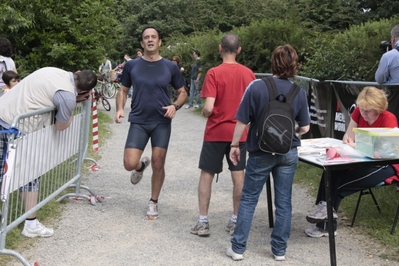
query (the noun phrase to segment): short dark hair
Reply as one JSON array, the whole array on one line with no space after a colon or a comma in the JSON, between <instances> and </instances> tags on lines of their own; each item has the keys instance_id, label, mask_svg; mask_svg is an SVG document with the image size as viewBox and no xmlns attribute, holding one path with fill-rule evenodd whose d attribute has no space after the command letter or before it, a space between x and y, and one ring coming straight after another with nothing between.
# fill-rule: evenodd
<instances>
[{"instance_id":1,"label":"short dark hair","mask_svg":"<svg viewBox=\"0 0 399 266\"><path fill-rule=\"evenodd\" d=\"M154 29L158 34L159 39L162 40L162 36L160 31L157 27L153 26L147 26L143 28L140 34L139 40L141 41L143 40L142 36L145 30L150 29Z\"/></svg>"},{"instance_id":2,"label":"short dark hair","mask_svg":"<svg viewBox=\"0 0 399 266\"><path fill-rule=\"evenodd\" d=\"M194 53L198 56L200 56L201 53L197 50L195 50Z\"/></svg>"},{"instance_id":3,"label":"short dark hair","mask_svg":"<svg viewBox=\"0 0 399 266\"><path fill-rule=\"evenodd\" d=\"M4 82L7 86L10 86L10 81L14 79L19 80L20 78L20 76L15 72L11 70L9 70L4 72L3 73L2 78Z\"/></svg>"},{"instance_id":4,"label":"short dark hair","mask_svg":"<svg viewBox=\"0 0 399 266\"><path fill-rule=\"evenodd\" d=\"M172 61L175 61L178 65L180 62L180 57L176 55L172 57Z\"/></svg>"},{"instance_id":5,"label":"short dark hair","mask_svg":"<svg viewBox=\"0 0 399 266\"><path fill-rule=\"evenodd\" d=\"M12 46L10 41L6 38L0 38L0 54L1 56L10 57L12 56Z\"/></svg>"},{"instance_id":6,"label":"short dark hair","mask_svg":"<svg viewBox=\"0 0 399 266\"><path fill-rule=\"evenodd\" d=\"M97 82L97 77L95 73L93 71L89 70L84 70L74 74L75 77L74 77L77 89L88 91L92 89L96 86Z\"/></svg>"},{"instance_id":7,"label":"short dark hair","mask_svg":"<svg viewBox=\"0 0 399 266\"><path fill-rule=\"evenodd\" d=\"M225 35L224 35L221 41L221 46L224 53L227 53L232 54L237 53L238 50L240 46L240 41L238 36L234 34L227 34Z\"/></svg>"}]
</instances>

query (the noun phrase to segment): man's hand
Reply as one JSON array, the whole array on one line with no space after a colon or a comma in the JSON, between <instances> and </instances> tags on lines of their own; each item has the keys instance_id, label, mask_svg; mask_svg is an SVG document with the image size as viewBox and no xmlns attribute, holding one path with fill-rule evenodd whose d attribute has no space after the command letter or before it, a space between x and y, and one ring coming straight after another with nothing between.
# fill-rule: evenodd
<instances>
[{"instance_id":1,"label":"man's hand","mask_svg":"<svg viewBox=\"0 0 399 266\"><path fill-rule=\"evenodd\" d=\"M240 148L238 147L232 147L231 146L230 151L229 157L232 163L236 166L240 160Z\"/></svg>"},{"instance_id":2,"label":"man's hand","mask_svg":"<svg viewBox=\"0 0 399 266\"><path fill-rule=\"evenodd\" d=\"M174 105L171 105L162 107L165 111L166 110L164 117L166 117L172 119L174 118L177 111L175 106Z\"/></svg>"},{"instance_id":3,"label":"man's hand","mask_svg":"<svg viewBox=\"0 0 399 266\"><path fill-rule=\"evenodd\" d=\"M82 102L87 100L91 97L90 96L91 91L86 91L78 93L78 94L76 98L76 102Z\"/></svg>"},{"instance_id":4,"label":"man's hand","mask_svg":"<svg viewBox=\"0 0 399 266\"><path fill-rule=\"evenodd\" d=\"M121 118L124 118L124 111L122 110L118 110L115 115L114 120L116 123L121 123L121 121L122 123Z\"/></svg>"}]
</instances>

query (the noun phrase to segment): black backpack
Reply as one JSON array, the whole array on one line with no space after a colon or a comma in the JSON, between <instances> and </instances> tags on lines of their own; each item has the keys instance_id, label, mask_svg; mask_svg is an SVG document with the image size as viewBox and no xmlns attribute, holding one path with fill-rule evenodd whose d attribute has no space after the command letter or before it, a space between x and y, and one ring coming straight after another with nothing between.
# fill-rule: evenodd
<instances>
[{"instance_id":1,"label":"black backpack","mask_svg":"<svg viewBox=\"0 0 399 266\"><path fill-rule=\"evenodd\" d=\"M261 80L265 82L269 92L269 101L265 106L259 119L257 130L258 143L261 150L265 152L283 155L289 152L291 148L292 140L295 133L295 117L291 105L295 97L301 88L294 83L286 96L282 94L278 94L275 83L272 77L267 77Z\"/></svg>"}]
</instances>

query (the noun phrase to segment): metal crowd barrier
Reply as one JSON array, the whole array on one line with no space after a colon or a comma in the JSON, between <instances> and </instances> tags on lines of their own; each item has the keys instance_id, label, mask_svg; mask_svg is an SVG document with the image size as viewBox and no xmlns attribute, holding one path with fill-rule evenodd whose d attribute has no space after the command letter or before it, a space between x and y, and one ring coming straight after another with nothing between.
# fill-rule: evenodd
<instances>
[{"instance_id":1,"label":"metal crowd barrier","mask_svg":"<svg viewBox=\"0 0 399 266\"><path fill-rule=\"evenodd\" d=\"M22 255L14 250L6 249L6 234L16 227L32 214L57 197L65 190L69 188L74 188L76 192L63 195L57 200L58 202L67 197L85 198L89 200L93 198L100 202L99 197L88 188L80 184L83 163L84 159L94 160L86 157L88 144L91 114L91 100L77 105L71 125L63 131L56 131L54 122L55 108L47 108L15 117L12 126L19 130L19 135L7 134L8 142L6 167L1 186L1 192L0 196L1 202L0 239L0 255L10 255L15 257L24 265L30 265ZM37 180L37 192L26 192L25 188ZM90 196L81 193L81 189L89 190ZM90 202L95 205L95 200Z\"/></svg>"}]
</instances>

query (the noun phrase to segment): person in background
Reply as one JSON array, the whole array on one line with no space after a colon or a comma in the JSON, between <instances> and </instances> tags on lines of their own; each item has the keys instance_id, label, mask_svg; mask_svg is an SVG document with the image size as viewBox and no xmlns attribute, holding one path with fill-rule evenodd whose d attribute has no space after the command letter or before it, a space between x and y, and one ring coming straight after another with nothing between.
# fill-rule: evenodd
<instances>
[{"instance_id":1,"label":"person in background","mask_svg":"<svg viewBox=\"0 0 399 266\"><path fill-rule=\"evenodd\" d=\"M6 38L0 38L0 89L2 89L6 85L2 78L3 73L6 71L11 70L17 73L17 70L14 62L12 58L11 59L12 53L12 46L10 41ZM3 90L0 90L0 96L3 95Z\"/></svg>"},{"instance_id":2,"label":"person in background","mask_svg":"<svg viewBox=\"0 0 399 266\"><path fill-rule=\"evenodd\" d=\"M302 88L295 97L291 105L297 125L296 132L292 137L291 149L287 154L281 155L263 152L259 147L257 135L257 129L261 116L265 104L269 102L269 93L264 81L257 79L248 86L240 104L236 116L237 122L234 132L230 152L230 158L234 165L238 165L241 159L240 140L246 129L248 124L250 124L247 141L247 149L249 156L245 172L245 176L241 199L239 207L236 225L230 245L225 254L235 260L242 260L245 251L255 209L264 186L270 175L272 173L274 186L275 220L274 227L271 234L271 250L275 260L280 261L285 260L286 249L291 229L292 207L292 185L298 161L297 147L301 144L298 135L306 133L309 129L310 122L306 92ZM278 92L285 95L291 90L292 82L287 78L294 78L299 68L298 55L293 47L287 44L277 47L272 54L271 63L271 70Z\"/></svg>"},{"instance_id":3,"label":"person in background","mask_svg":"<svg viewBox=\"0 0 399 266\"><path fill-rule=\"evenodd\" d=\"M204 107L202 111L203 116L208 118L205 130L203 144L199 162L199 167L201 171L198 187L199 211L199 219L196 224L191 230L191 233L200 236L210 236L210 231L208 217L212 186L214 175L222 172L223 164L223 157L226 156L233 183L233 212L224 229L232 235L235 228L238 210L244 178L244 173L246 158L246 148L245 143L247 135L247 131L245 131L240 140L241 157L238 166L234 165L229 159L230 145L233 134L236 121L235 114L245 90L249 83L255 79L254 73L248 68L240 64L236 61L236 57L241 51L239 37L234 34L225 34L219 45L219 52L223 60L222 64L209 70L205 77L202 90L201 97L205 99Z\"/></svg>"},{"instance_id":4,"label":"person in background","mask_svg":"<svg viewBox=\"0 0 399 266\"><path fill-rule=\"evenodd\" d=\"M176 63L179 68L181 73L185 72L184 71L184 68L180 66L180 57L178 56L173 56L172 59L173 62Z\"/></svg>"},{"instance_id":5,"label":"person in background","mask_svg":"<svg viewBox=\"0 0 399 266\"><path fill-rule=\"evenodd\" d=\"M137 58L144 56L143 55L143 50L139 48L140 49L136 49L136 54Z\"/></svg>"},{"instance_id":6,"label":"person in background","mask_svg":"<svg viewBox=\"0 0 399 266\"><path fill-rule=\"evenodd\" d=\"M158 218L158 201L165 178L165 161L171 133L171 123L177 112L186 100L187 96L184 86L184 80L176 64L162 57L159 52L160 47L162 43L160 32L158 29L152 26L147 26L142 30L140 43L144 50L143 56L127 62L122 75L122 87L118 92L116 98L116 113L114 119L116 123L121 123L121 120L124 116L124 107L126 103L128 90L133 85L134 90L129 117L130 126L124 150L124 166L126 170L131 171L130 182L135 185L140 182L143 176L144 171L152 161L151 197L148 203L148 210L145 217L149 220L154 220ZM177 91L178 97L172 104L168 94L168 88L170 84ZM152 153L152 159L146 156L142 157L143 152L150 138L151 138Z\"/></svg>"},{"instance_id":7,"label":"person in background","mask_svg":"<svg viewBox=\"0 0 399 266\"><path fill-rule=\"evenodd\" d=\"M124 61L125 64L127 61L133 60L129 57L131 56L127 53L125 53L124 56L125 63Z\"/></svg>"},{"instance_id":8,"label":"person in background","mask_svg":"<svg viewBox=\"0 0 399 266\"><path fill-rule=\"evenodd\" d=\"M57 110L55 117L55 127L57 131L62 131L69 127L73 118L73 112L77 103L87 100L90 96L91 90L97 83L97 78L94 72L90 70L86 70L74 73L51 67L44 67L30 74L0 98L0 131L8 129L11 125L12 121L16 116L47 107L55 107ZM52 236L54 232L52 228L47 228L38 221L36 217L36 213L32 213L25 221L22 235L32 238L37 236L44 237L48 237ZM38 201L39 179L35 180L20 188L24 210L26 212L36 206ZM0 183L3 177L5 164L4 151L7 147L7 138L5 134L0 134Z\"/></svg>"},{"instance_id":9,"label":"person in background","mask_svg":"<svg viewBox=\"0 0 399 266\"><path fill-rule=\"evenodd\" d=\"M107 56L104 55L102 64L100 65L99 70L100 73L102 77L107 79L108 80L109 80L110 74L110 72L112 69L111 61L109 60Z\"/></svg>"},{"instance_id":10,"label":"person in background","mask_svg":"<svg viewBox=\"0 0 399 266\"><path fill-rule=\"evenodd\" d=\"M5 84L6 84L2 89L4 93L8 92L11 88L15 86L20 81L20 77L19 77L18 73L15 72L11 70L4 72L2 78Z\"/></svg>"},{"instance_id":11,"label":"person in background","mask_svg":"<svg viewBox=\"0 0 399 266\"><path fill-rule=\"evenodd\" d=\"M122 65L123 65L124 68L124 66L128 61L132 60L127 52L126 54L125 52L124 56L124 60L125 60ZM133 93L133 87L131 86L128 93L128 98L131 98Z\"/></svg>"},{"instance_id":12,"label":"person in background","mask_svg":"<svg viewBox=\"0 0 399 266\"><path fill-rule=\"evenodd\" d=\"M185 109L193 108L194 98L197 91L197 103L195 107L196 108L200 108L202 104L199 91L200 91L200 85L201 77L202 73L201 72L203 67L200 61L200 52L197 50L193 52L193 54L194 62L193 62L191 70L191 74L190 93L189 102Z\"/></svg>"},{"instance_id":13,"label":"person in background","mask_svg":"<svg viewBox=\"0 0 399 266\"><path fill-rule=\"evenodd\" d=\"M332 190L331 197L333 209L334 229L336 235L338 214L337 213L340 203L343 198L359 191L373 187L389 178L393 180L399 180L399 164L387 165L363 167L358 167L347 170L339 170L331 172L331 184ZM374 128L378 127L391 128L398 127L398 123L395 115L387 111L388 103L387 97L383 91L374 87L365 87L358 96L356 102L357 106L351 115L351 119L343 139L343 143L350 145L354 148L356 139L353 130L355 128ZM307 221L311 223L317 223L314 227L305 230L306 235L317 238L321 237L328 236L327 225L327 210L325 186L324 187L325 177L323 171L316 200L317 209L314 212L306 216Z\"/></svg>"},{"instance_id":14,"label":"person in background","mask_svg":"<svg viewBox=\"0 0 399 266\"><path fill-rule=\"evenodd\" d=\"M392 28L391 33L391 44L393 49L389 51L387 50L382 56L380 60L378 68L375 74L375 78L376 82L380 84L387 83L399 83L399 24L398 24Z\"/></svg>"}]
</instances>

